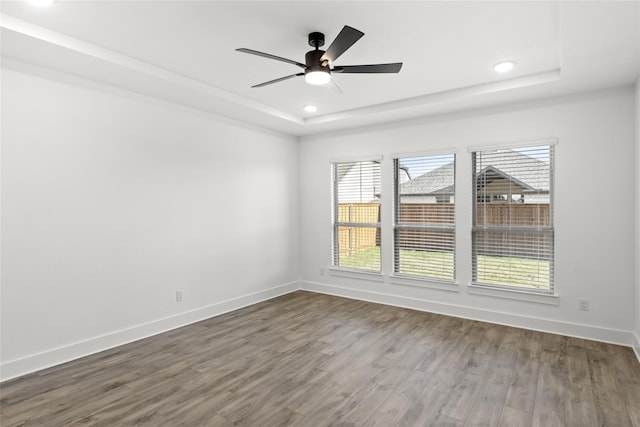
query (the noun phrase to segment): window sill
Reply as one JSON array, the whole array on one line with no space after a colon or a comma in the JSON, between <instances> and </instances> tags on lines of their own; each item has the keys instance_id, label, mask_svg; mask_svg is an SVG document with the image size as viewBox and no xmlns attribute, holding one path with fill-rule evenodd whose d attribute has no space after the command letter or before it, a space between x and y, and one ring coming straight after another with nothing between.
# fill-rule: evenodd
<instances>
[{"instance_id":1,"label":"window sill","mask_svg":"<svg viewBox=\"0 0 640 427\"><path fill-rule=\"evenodd\" d=\"M398 285L410 286L422 288L426 288L452 292L459 292L459 284L452 281L439 281L435 279L425 278L421 278L399 275L390 275L390 283Z\"/></svg>"},{"instance_id":2,"label":"window sill","mask_svg":"<svg viewBox=\"0 0 640 427\"><path fill-rule=\"evenodd\" d=\"M384 277L381 272L365 271L361 271L341 268L335 267L331 267L328 269L330 275L333 276L353 278L364 280L368 280L382 282L384 281Z\"/></svg>"},{"instance_id":3,"label":"window sill","mask_svg":"<svg viewBox=\"0 0 640 427\"><path fill-rule=\"evenodd\" d=\"M555 306L559 306L560 302L560 297L556 294L543 294L522 290L498 288L486 285L472 284L468 284L467 291L469 294L494 297L522 301Z\"/></svg>"}]
</instances>

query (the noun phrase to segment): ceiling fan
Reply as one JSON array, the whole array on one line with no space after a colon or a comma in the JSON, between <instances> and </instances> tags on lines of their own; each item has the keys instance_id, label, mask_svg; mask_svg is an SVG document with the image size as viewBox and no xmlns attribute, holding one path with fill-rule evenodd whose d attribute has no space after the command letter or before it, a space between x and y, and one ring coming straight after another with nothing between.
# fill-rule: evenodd
<instances>
[{"instance_id":1,"label":"ceiling fan","mask_svg":"<svg viewBox=\"0 0 640 427\"><path fill-rule=\"evenodd\" d=\"M292 64L301 68L305 71L255 85L250 87L261 87L300 76L304 76L307 83L314 85L320 85L328 83L331 79L331 73L399 73L403 63L334 66L334 61L363 36L363 32L345 25L336 38L325 51L318 49L324 45L325 37L323 33L313 32L308 35L308 44L316 49L306 52L304 64L299 62L255 50L244 48L235 49L238 51Z\"/></svg>"}]
</instances>

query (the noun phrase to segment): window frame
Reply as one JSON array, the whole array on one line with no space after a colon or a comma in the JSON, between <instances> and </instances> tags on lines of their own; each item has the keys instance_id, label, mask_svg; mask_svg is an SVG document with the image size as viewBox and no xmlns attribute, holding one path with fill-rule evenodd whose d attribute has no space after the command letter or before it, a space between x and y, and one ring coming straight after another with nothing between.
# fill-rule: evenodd
<instances>
[{"instance_id":1,"label":"window frame","mask_svg":"<svg viewBox=\"0 0 640 427\"><path fill-rule=\"evenodd\" d=\"M492 290L526 294L543 297L555 296L557 291L555 281L555 226L554 219L555 199L555 149L558 141L554 139L550 139L492 146L476 147L468 148L471 155L472 212L471 237L471 281L470 286L481 292L488 292ZM477 163L477 153L498 150L519 150L537 147L548 147L549 153L549 225L545 226L479 225L478 220L478 179L476 175ZM535 287L482 282L477 280L478 272L478 264L476 246L477 235L482 232L495 233L523 234L527 233L539 236L548 236L550 243L549 270L549 289L539 289Z\"/></svg>"},{"instance_id":2,"label":"window frame","mask_svg":"<svg viewBox=\"0 0 640 427\"><path fill-rule=\"evenodd\" d=\"M457 160L457 152L453 150L443 150L443 151L397 154L393 156L393 202L392 225L393 242L392 261L392 275L393 279L407 280L411 283L433 283L444 289L453 288L457 283L457 269L456 256L457 252L456 237L457 231L456 208L457 199L456 190ZM453 220L450 224L414 223L399 223L401 204L401 195L399 189L401 183L399 177L400 161L404 159L437 157L442 156L453 156L453 196L453 202L444 203L438 200L438 195L434 196L436 200L435 204L440 206L445 205L453 205ZM398 234L400 230L418 231L430 231L451 233L452 249L452 260L451 279L427 275L415 274L400 272L401 268L399 252Z\"/></svg>"},{"instance_id":3,"label":"window frame","mask_svg":"<svg viewBox=\"0 0 640 427\"><path fill-rule=\"evenodd\" d=\"M381 239L382 229L382 157L366 157L343 159L335 159L330 161L331 179L331 207L332 227L331 262L330 269L339 274L340 272L350 274L354 273L367 276L382 276L382 253L383 247ZM366 163L378 163L378 178L380 182L380 188L378 200L380 205L378 209L379 219L377 222L366 222L340 221L339 214L340 201L338 188L339 182L337 175L337 166L350 163L359 164ZM377 229L378 236L380 236L379 251L379 270L340 265L340 227L359 228L372 228Z\"/></svg>"}]
</instances>

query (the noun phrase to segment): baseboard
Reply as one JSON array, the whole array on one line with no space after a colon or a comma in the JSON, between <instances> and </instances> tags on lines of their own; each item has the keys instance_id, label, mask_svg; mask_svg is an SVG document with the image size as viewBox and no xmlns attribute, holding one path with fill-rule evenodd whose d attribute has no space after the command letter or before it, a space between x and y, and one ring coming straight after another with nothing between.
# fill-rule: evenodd
<instances>
[{"instance_id":1,"label":"baseboard","mask_svg":"<svg viewBox=\"0 0 640 427\"><path fill-rule=\"evenodd\" d=\"M632 347L637 358L640 363L640 336L638 331L637 331L633 333L633 343Z\"/></svg>"},{"instance_id":2,"label":"baseboard","mask_svg":"<svg viewBox=\"0 0 640 427\"><path fill-rule=\"evenodd\" d=\"M106 350L213 317L295 291L299 288L299 282L291 282L279 286L223 301L193 310L181 313L134 326L89 339L6 362L0 363L0 381L5 381Z\"/></svg>"},{"instance_id":3,"label":"baseboard","mask_svg":"<svg viewBox=\"0 0 640 427\"><path fill-rule=\"evenodd\" d=\"M633 345L633 332L598 327L590 325L570 323L509 313L492 311L471 307L436 302L408 297L368 291L314 282L302 281L299 289L315 292L413 309L463 318L545 332L627 346L633 346L638 354L637 346ZM637 344L638 339L637 334L635 338Z\"/></svg>"}]
</instances>

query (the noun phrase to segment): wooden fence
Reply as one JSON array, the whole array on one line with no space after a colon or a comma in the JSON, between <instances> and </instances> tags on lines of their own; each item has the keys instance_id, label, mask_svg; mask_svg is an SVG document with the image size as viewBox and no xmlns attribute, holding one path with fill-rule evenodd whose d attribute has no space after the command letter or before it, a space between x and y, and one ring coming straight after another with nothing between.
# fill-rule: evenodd
<instances>
[{"instance_id":1,"label":"wooden fence","mask_svg":"<svg viewBox=\"0 0 640 427\"><path fill-rule=\"evenodd\" d=\"M518 226L546 227L550 225L549 204L529 204L487 203L479 203L477 209L477 221L478 225L497 226L507 225Z\"/></svg>"},{"instance_id":2,"label":"wooden fence","mask_svg":"<svg viewBox=\"0 0 640 427\"><path fill-rule=\"evenodd\" d=\"M377 227L339 227L339 253L340 257L352 255L357 252L371 248L380 245L380 229ZM339 205L338 216L339 222L343 222L376 223L380 221L380 203L344 203Z\"/></svg>"},{"instance_id":3,"label":"wooden fence","mask_svg":"<svg viewBox=\"0 0 640 427\"><path fill-rule=\"evenodd\" d=\"M475 241L475 250L479 255L492 256L520 257L513 251L520 251L522 256L535 250L540 258L551 257L552 238L551 234L540 233L533 230L529 232L525 231L513 232L478 232ZM550 215L549 204L518 204L496 203L483 203L478 205L477 214L477 221L478 225L496 226L509 225L517 227L548 227L550 223Z\"/></svg>"},{"instance_id":4,"label":"wooden fence","mask_svg":"<svg viewBox=\"0 0 640 427\"><path fill-rule=\"evenodd\" d=\"M492 226L502 226L510 224L517 226L545 227L549 225L549 204L542 204L479 203L477 209L478 224ZM454 204L423 203L419 204L404 203L400 205L398 222L405 224L454 224ZM380 245L380 229L376 227L339 227L339 256L348 256L356 252ZM437 231L426 231L400 230L398 237L402 249L444 250L454 247L454 237L452 233ZM338 218L340 222L351 222L376 223L380 221L380 203L344 203L339 206ZM494 248L499 246L503 240L505 244L513 238L509 233L492 233L492 236L479 236L480 240L491 239L490 243ZM476 244L484 244L481 240Z\"/></svg>"}]
</instances>

